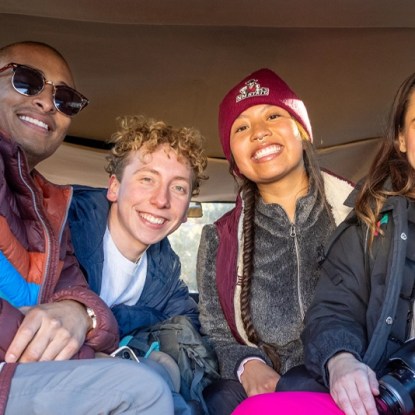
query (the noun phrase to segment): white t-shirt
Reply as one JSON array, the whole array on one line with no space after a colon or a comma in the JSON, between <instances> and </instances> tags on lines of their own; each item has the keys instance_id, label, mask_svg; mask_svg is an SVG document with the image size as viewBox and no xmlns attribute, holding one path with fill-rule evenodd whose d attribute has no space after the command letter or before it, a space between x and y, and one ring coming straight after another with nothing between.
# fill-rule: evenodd
<instances>
[{"instance_id":1,"label":"white t-shirt","mask_svg":"<svg viewBox=\"0 0 415 415\"><path fill-rule=\"evenodd\" d=\"M142 293L146 278L147 270L147 256L145 251L137 263L131 261L123 256L116 246L112 238L109 230L107 226L103 241L104 249L104 260L102 282L100 296L106 304L110 307L118 304L135 305Z\"/></svg>"}]
</instances>

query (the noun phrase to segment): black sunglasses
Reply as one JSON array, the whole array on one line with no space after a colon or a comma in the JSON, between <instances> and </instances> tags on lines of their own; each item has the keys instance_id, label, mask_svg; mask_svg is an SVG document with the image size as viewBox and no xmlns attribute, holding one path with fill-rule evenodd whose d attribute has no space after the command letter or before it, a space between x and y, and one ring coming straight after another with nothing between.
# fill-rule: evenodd
<instances>
[{"instance_id":1,"label":"black sunglasses","mask_svg":"<svg viewBox=\"0 0 415 415\"><path fill-rule=\"evenodd\" d=\"M38 70L28 66L14 63L9 63L9 64L0 69L0 73L10 68L13 68L13 74L11 80L13 88L19 93L25 96L36 96L42 92L46 84L52 85L53 91L53 99L54 105L59 112L71 117L77 114L88 105L89 101L86 97L71 87L64 85L54 85L52 81L47 81L43 74Z\"/></svg>"}]
</instances>

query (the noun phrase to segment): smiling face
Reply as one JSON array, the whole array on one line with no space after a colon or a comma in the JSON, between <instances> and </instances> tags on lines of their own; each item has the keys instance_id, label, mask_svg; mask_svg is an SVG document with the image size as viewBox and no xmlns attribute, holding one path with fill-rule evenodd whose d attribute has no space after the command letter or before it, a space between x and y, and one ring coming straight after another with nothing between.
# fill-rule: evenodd
<instances>
[{"instance_id":1,"label":"smiling face","mask_svg":"<svg viewBox=\"0 0 415 415\"><path fill-rule=\"evenodd\" d=\"M303 180L305 171L303 156L303 148L302 141L298 127L287 111L277 106L263 104L254 106L241 113L232 125L230 135L230 143L232 155L241 174L250 180L256 183L260 191L283 182L288 186L297 185L298 181Z\"/></svg>"},{"instance_id":2,"label":"smiling face","mask_svg":"<svg viewBox=\"0 0 415 415\"><path fill-rule=\"evenodd\" d=\"M415 89L411 95L408 103L407 110L405 115L404 126L399 136L399 147L401 152L407 153L407 157L409 162L413 169L415 169Z\"/></svg>"},{"instance_id":3,"label":"smiling face","mask_svg":"<svg viewBox=\"0 0 415 415\"><path fill-rule=\"evenodd\" d=\"M70 125L71 119L67 116L57 111L54 105L51 85L46 85L44 89L39 95L27 97L22 95L15 91L11 83L12 68L0 74L0 130L8 137L20 144L26 155L31 168L54 153L62 142ZM72 75L66 63L59 57L46 47L27 45L16 45L0 57L0 68L12 62L30 66L42 72L47 80L52 82L56 85L62 84L74 87Z\"/></svg>"},{"instance_id":4,"label":"smiling face","mask_svg":"<svg viewBox=\"0 0 415 415\"><path fill-rule=\"evenodd\" d=\"M107 196L112 203L108 223L111 235L117 247L124 256L132 261L136 261L149 245L159 242L165 237L173 232L185 221L192 191L192 184L193 174L189 165L178 160L175 152L167 145L162 145L151 154L145 153L145 147L129 155L129 162L124 169L121 182L113 175L111 176Z\"/></svg>"}]
</instances>

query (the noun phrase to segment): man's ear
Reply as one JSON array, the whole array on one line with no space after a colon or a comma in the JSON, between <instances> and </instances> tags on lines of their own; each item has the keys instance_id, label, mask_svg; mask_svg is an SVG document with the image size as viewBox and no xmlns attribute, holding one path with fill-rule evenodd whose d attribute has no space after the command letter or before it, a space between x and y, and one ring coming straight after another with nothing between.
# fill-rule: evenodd
<instances>
[{"instance_id":1,"label":"man's ear","mask_svg":"<svg viewBox=\"0 0 415 415\"><path fill-rule=\"evenodd\" d=\"M109 181L107 193L107 199L112 202L116 202L118 198L118 193L120 185L120 183L115 175L114 174L110 176Z\"/></svg>"}]
</instances>

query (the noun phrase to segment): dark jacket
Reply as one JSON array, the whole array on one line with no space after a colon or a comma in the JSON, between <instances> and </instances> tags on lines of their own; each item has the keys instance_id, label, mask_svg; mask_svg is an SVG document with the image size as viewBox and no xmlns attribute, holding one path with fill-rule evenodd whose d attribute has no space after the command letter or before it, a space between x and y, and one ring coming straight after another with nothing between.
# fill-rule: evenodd
<instances>
[{"instance_id":1,"label":"dark jacket","mask_svg":"<svg viewBox=\"0 0 415 415\"><path fill-rule=\"evenodd\" d=\"M16 143L0 135L0 249L8 259L26 280L40 284L38 303L44 303L70 299L75 300L93 309L97 316L97 327L87 334L86 345L97 351L111 352L116 346L118 339L115 320L109 310L100 298L88 288L74 255L69 235L69 229L66 223L66 217L72 193L69 186L57 186L49 182L34 170L30 173L24 153ZM4 360L4 355L23 317L22 313L5 300L0 299L0 362ZM15 365L5 364L0 372L0 413L3 413L7 399L10 382ZM88 355L93 357L93 350Z\"/></svg>"},{"instance_id":2,"label":"dark jacket","mask_svg":"<svg viewBox=\"0 0 415 415\"><path fill-rule=\"evenodd\" d=\"M327 251L314 301L307 314L305 330L302 335L305 351L305 364L316 378L328 385L328 377L326 371L326 363L336 353L342 351L349 352L372 368L380 375L390 355L399 348L408 337L412 321L412 299L415 274L415 205L402 197L389 197L383 207L379 224L385 235L376 235L370 252L367 248L368 229L358 222L353 211L350 216L337 230Z\"/></svg>"},{"instance_id":3,"label":"dark jacket","mask_svg":"<svg viewBox=\"0 0 415 415\"><path fill-rule=\"evenodd\" d=\"M199 329L198 311L196 302L189 296L188 288L180 278L181 267L180 260L171 247L168 239L164 238L161 242L151 245L146 252L148 265L146 279L142 294L136 304L132 306L121 304L113 306L112 310L118 322L121 338L134 330L152 325L177 315L184 315L190 318L195 327ZM73 186L74 192L72 203L69 212L68 220L70 225L76 257L77 257L92 289L99 295L101 289L103 265L104 261L103 239L106 228L110 205L106 197L106 189L98 189L85 186Z\"/></svg>"}]
</instances>

